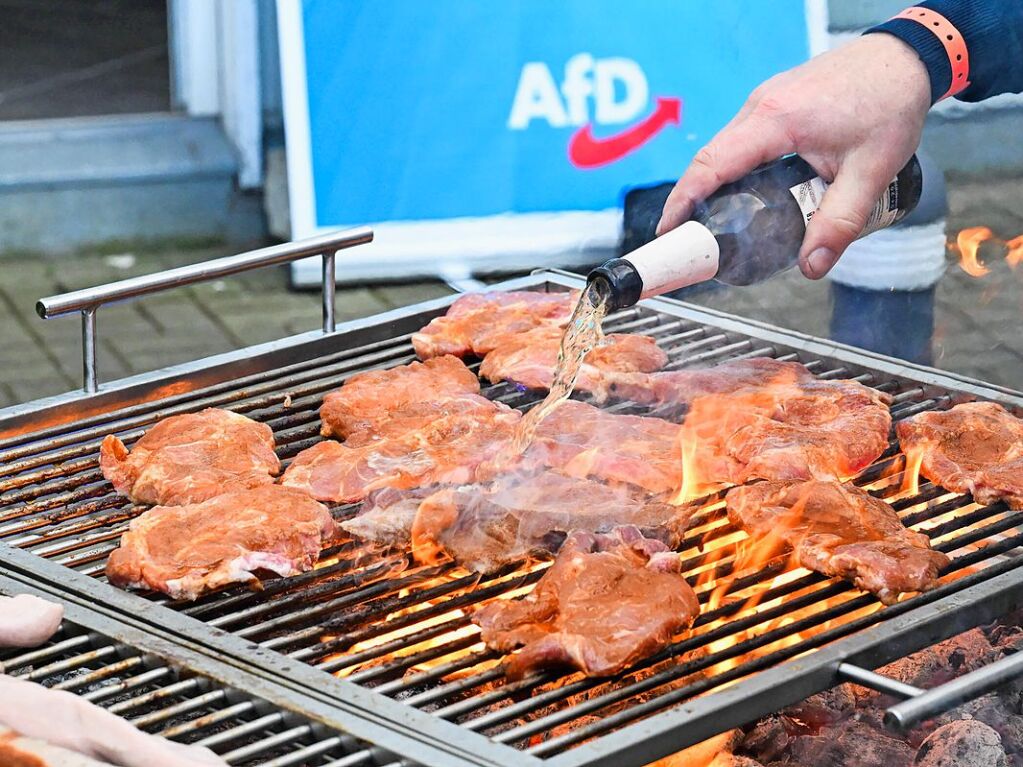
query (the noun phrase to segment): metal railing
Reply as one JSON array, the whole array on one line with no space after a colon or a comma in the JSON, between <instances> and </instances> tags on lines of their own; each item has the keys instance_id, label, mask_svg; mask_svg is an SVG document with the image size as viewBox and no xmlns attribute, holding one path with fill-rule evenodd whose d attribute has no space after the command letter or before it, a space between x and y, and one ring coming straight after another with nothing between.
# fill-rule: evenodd
<instances>
[{"instance_id":1,"label":"metal railing","mask_svg":"<svg viewBox=\"0 0 1023 767\"><path fill-rule=\"evenodd\" d=\"M77 312L82 316L83 388L86 393L95 393L98 389L96 312L102 305L132 300L151 294L243 273L254 269L285 264L311 256L322 256L322 275L323 333L335 331L335 256L337 251L373 241L373 231L367 227L358 227L191 265L43 298L36 303L36 312L45 320Z\"/></svg>"}]
</instances>

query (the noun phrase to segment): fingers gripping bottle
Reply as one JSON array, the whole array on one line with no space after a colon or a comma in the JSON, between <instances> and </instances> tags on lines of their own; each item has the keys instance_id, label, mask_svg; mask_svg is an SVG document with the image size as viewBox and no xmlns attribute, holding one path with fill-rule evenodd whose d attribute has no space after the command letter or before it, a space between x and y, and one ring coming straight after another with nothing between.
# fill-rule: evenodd
<instances>
[{"instance_id":1,"label":"fingers gripping bottle","mask_svg":"<svg viewBox=\"0 0 1023 767\"><path fill-rule=\"evenodd\" d=\"M818 209L828 185L803 158L792 155L763 166L742 179L726 185L698 206L691 220L621 258L612 259L592 271L587 279L609 297L609 310L631 306L639 300L712 279L732 285L750 285L764 280L796 264L807 224ZM915 207L921 196L921 168L914 155L876 201L860 237L898 222Z\"/></svg>"}]
</instances>

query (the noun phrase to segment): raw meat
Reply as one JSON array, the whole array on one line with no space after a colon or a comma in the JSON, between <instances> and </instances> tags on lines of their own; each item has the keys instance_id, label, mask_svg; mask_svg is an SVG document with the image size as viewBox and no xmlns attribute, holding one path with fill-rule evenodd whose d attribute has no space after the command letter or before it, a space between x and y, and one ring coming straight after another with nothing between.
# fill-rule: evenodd
<instances>
[{"instance_id":1,"label":"raw meat","mask_svg":"<svg viewBox=\"0 0 1023 767\"><path fill-rule=\"evenodd\" d=\"M616 674L667 645L675 634L691 625L700 611L697 597L680 572L679 558L661 543L645 538L635 528L620 528L608 535L576 533L568 538L550 569L544 574L531 593L521 600L498 600L482 608L473 618L488 646L504 653L521 646L522 650L506 661L505 672L510 679L519 679L536 670L569 664L589 676L607 676Z\"/></svg>"},{"instance_id":2,"label":"raw meat","mask_svg":"<svg viewBox=\"0 0 1023 767\"><path fill-rule=\"evenodd\" d=\"M107 563L106 574L112 584L123 587L150 588L163 592L176 599L194 600L201 594L230 583L257 581L255 571L271 571L281 576L290 576L313 568L323 545L335 536L334 520L326 508L299 491L272 485L251 490L228 493L201 503L173 507L157 506L134 519Z\"/></svg>"},{"instance_id":3,"label":"raw meat","mask_svg":"<svg viewBox=\"0 0 1023 767\"><path fill-rule=\"evenodd\" d=\"M606 531L621 525L631 525L673 547L680 542L689 521L689 509L653 499L624 486L612 487L586 479L578 479L550 471L531 477L506 475L489 485L470 485L440 490L421 502L412 529L412 551L420 561L433 561L442 550L470 571L489 572L532 555L549 555L559 549L568 533Z\"/></svg>"},{"instance_id":4,"label":"raw meat","mask_svg":"<svg viewBox=\"0 0 1023 767\"><path fill-rule=\"evenodd\" d=\"M547 293L528 291L510 291L468 294L461 297L452 304L445 315L434 319L424 329L412 335L412 344L420 358L426 359L447 354L463 357L472 354L482 356L491 351L506 337L527 331L542 325L567 326L579 292Z\"/></svg>"},{"instance_id":5,"label":"raw meat","mask_svg":"<svg viewBox=\"0 0 1023 767\"><path fill-rule=\"evenodd\" d=\"M356 516L339 524L346 531L362 540L381 546L408 548L411 543L411 530L421 502L441 489L437 484L403 490L388 487L370 492Z\"/></svg>"},{"instance_id":6,"label":"raw meat","mask_svg":"<svg viewBox=\"0 0 1023 767\"><path fill-rule=\"evenodd\" d=\"M389 434L417 429L438 415L492 408L489 401L479 396L480 386L476 375L455 357L446 356L388 369L368 371L352 376L341 388L326 395L320 411L322 436L345 438L352 442L365 443Z\"/></svg>"},{"instance_id":7,"label":"raw meat","mask_svg":"<svg viewBox=\"0 0 1023 767\"><path fill-rule=\"evenodd\" d=\"M24 737L16 738L0 735L0 764L11 767L20 763L2 760L19 752L41 754L54 758L52 762L31 761L23 762L18 767L44 767L48 764L61 767L104 766L114 764L124 767L226 767L226 763L206 748L195 745L186 745L142 732L124 718L104 710L71 692L50 689L23 679L0 675L0 729L6 727ZM65 749L103 762L75 762L59 749ZM48 747L36 741L46 741Z\"/></svg>"},{"instance_id":8,"label":"raw meat","mask_svg":"<svg viewBox=\"0 0 1023 767\"><path fill-rule=\"evenodd\" d=\"M873 593L885 604L893 604L901 593L927 591L936 586L940 569L950 563L947 555L931 549L927 535L905 529L892 507L857 487L828 481L790 482L770 481L730 490L725 498L729 519L748 533L765 550L791 548L799 565L827 575L850 579L857 587Z\"/></svg>"},{"instance_id":9,"label":"raw meat","mask_svg":"<svg viewBox=\"0 0 1023 767\"><path fill-rule=\"evenodd\" d=\"M681 483L682 467L678 425L658 418L615 414L604 411L585 403L570 400L565 402L540 422L533 441L523 455L509 461L506 456L480 467L478 475L483 478L493 477L512 469L522 472L535 471L549 467L569 475L582 478L589 477L609 482L624 482L639 486L653 493L665 493L679 490Z\"/></svg>"},{"instance_id":10,"label":"raw meat","mask_svg":"<svg viewBox=\"0 0 1023 767\"><path fill-rule=\"evenodd\" d=\"M415 431L353 447L349 443L323 442L299 453L283 475L281 484L302 490L317 500L339 502L361 501L371 491L386 487L404 489L442 483L458 484L475 481L477 466L503 450L510 443L515 425L522 416L518 411L496 403L485 418L482 414L457 414L439 418Z\"/></svg>"},{"instance_id":11,"label":"raw meat","mask_svg":"<svg viewBox=\"0 0 1023 767\"><path fill-rule=\"evenodd\" d=\"M978 402L958 405L946 411L928 411L899 422L896 429L902 449L911 459L919 457L921 473L928 479L949 490L960 493L971 493L978 504L990 504L1004 499L1012 509L1023 509L1023 421L996 403Z\"/></svg>"},{"instance_id":12,"label":"raw meat","mask_svg":"<svg viewBox=\"0 0 1023 767\"><path fill-rule=\"evenodd\" d=\"M141 504L177 505L197 503L224 493L272 484L280 468L271 427L223 409L210 408L197 413L172 416L159 422L134 444L130 452L117 436L109 435L103 440L100 450L100 466L103 474L118 492Z\"/></svg>"},{"instance_id":13,"label":"raw meat","mask_svg":"<svg viewBox=\"0 0 1023 767\"><path fill-rule=\"evenodd\" d=\"M28 594L20 594L12 597L0 596L0 647L35 647L46 641L59 629L63 616L63 606Z\"/></svg>"},{"instance_id":14,"label":"raw meat","mask_svg":"<svg viewBox=\"0 0 1023 767\"><path fill-rule=\"evenodd\" d=\"M563 331L560 327L544 326L505 339L492 351L487 354L480 368L480 375L493 382L511 381L531 389L548 389L551 385L559 354ZM587 354L575 384L575 390L591 392L599 402L607 399L609 386L608 372L650 372L658 370L666 364L668 359L666 353L657 346L654 338L635 334L608 334L602 343Z\"/></svg>"},{"instance_id":15,"label":"raw meat","mask_svg":"<svg viewBox=\"0 0 1023 767\"><path fill-rule=\"evenodd\" d=\"M891 420L888 395L852 381L818 380L797 364L775 363L772 378L728 392L697 396L690 404L680 433L694 485L711 486L722 483L740 484L752 479L849 479L873 463L887 449Z\"/></svg>"}]
</instances>

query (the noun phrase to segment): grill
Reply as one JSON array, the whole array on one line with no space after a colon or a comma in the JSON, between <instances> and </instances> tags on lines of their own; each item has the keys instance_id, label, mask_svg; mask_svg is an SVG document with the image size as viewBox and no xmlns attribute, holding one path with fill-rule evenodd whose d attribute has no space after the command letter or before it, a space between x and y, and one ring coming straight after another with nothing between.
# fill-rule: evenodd
<instances>
[{"instance_id":1,"label":"grill","mask_svg":"<svg viewBox=\"0 0 1023 767\"><path fill-rule=\"evenodd\" d=\"M984 506L924 481L912 496L900 490L905 468L894 444L856 483L891 501L903 520L954 559L939 588L887 607L843 582L791 568L782 557L745 571L736 564L736 546L745 536L728 525L720 495L709 497L680 548L684 570L702 600L703 611L693 630L619 677L599 680L551 670L512 684L505 680L498 655L482 646L469 615L482 602L524 594L548 565L527 562L480 578L451 563L419 567L402 552L370 550L348 539L325 551L317 571L267 582L260 593L233 588L188 604L115 590L104 583L102 568L129 520L143 510L114 494L96 467L99 440L113 432L129 443L162 417L212 406L226 407L271 425L284 463L318 440L318 408L324 395L357 372L411 362L410 334L446 308L446 298L340 326L334 333L309 334L105 386L96 393L58 398L0 412L0 542L0 565L138 622L140 632L163 635L171 646L188 645L249 669L285 696L292 711L382 746L410 760L437 765L641 765L790 704L848 678L885 685L865 671L1023 605L1022 514L999 504ZM1021 409L1023 395L666 299L658 299L608 317L605 330L653 335L670 356L669 369L707 366L738 357L766 356L801 362L822 378L851 378L892 394L894 419L980 397ZM495 289L564 290L581 284L572 274L546 271L500 284ZM535 404L539 396L504 384L484 388L484 395L522 409ZM728 578L723 600L710 602L716 578ZM358 512L356 505L338 505L331 510L339 521ZM652 413L626 401L610 407L617 412Z\"/></svg>"},{"instance_id":2,"label":"grill","mask_svg":"<svg viewBox=\"0 0 1023 767\"><path fill-rule=\"evenodd\" d=\"M58 690L70 692L132 722L142 730L183 743L203 745L218 753L228 764L249 767L371 767L381 751L263 699L230 686L202 673L202 662L175 652L180 657L172 664L141 647L89 627L104 624L107 630L130 634L130 630L114 621L101 620L89 609L69 603L65 607L67 616L60 629L45 645L30 650L0 650L0 668L5 673ZM33 591L34 586L0 575L0 595ZM237 680L244 683L244 676L235 674Z\"/></svg>"}]
</instances>

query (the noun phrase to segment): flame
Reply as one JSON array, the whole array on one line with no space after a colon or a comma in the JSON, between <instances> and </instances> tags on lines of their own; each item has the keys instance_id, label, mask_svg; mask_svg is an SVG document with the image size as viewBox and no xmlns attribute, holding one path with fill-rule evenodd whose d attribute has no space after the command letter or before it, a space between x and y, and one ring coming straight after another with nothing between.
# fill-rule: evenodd
<instances>
[{"instance_id":1,"label":"flame","mask_svg":"<svg viewBox=\"0 0 1023 767\"><path fill-rule=\"evenodd\" d=\"M678 434L681 462L681 476L679 489L670 502L675 505L684 505L708 493L714 486L703 483L699 475L697 457L698 441L694 439L687 439L685 430L680 428Z\"/></svg>"},{"instance_id":2,"label":"flame","mask_svg":"<svg viewBox=\"0 0 1023 767\"><path fill-rule=\"evenodd\" d=\"M961 230L957 236L957 246L960 256L960 267L968 274L974 277L981 277L989 273L990 269L979 260L979 250L981 245L994 237L993 233L990 228L981 226Z\"/></svg>"},{"instance_id":3,"label":"flame","mask_svg":"<svg viewBox=\"0 0 1023 767\"><path fill-rule=\"evenodd\" d=\"M436 614L424 616L421 620L400 621L404 624L352 645L343 651L325 656L322 662L326 663L342 661L346 658L448 623L468 617L469 613L459 607ZM335 676L346 677L358 671L378 665L390 663L397 659L426 652L435 648L440 648L467 637L478 636L479 629L471 623L463 623L435 636L405 645L394 651L363 662L346 666L335 672ZM406 674L428 671L440 665L448 663L461 656L482 651L486 647L481 640L465 647L418 661L407 669ZM458 567L445 574L399 590L397 595L400 600L415 599L416 593L470 575L464 568ZM386 627L388 623L415 616L416 614L436 607L451 599L452 594L393 611L387 614L380 625ZM473 666L445 677L451 679L485 670L500 663L502 659L498 658L479 662ZM532 562L528 567L502 579L519 580L525 574L548 567L550 563ZM497 596L496 599L515 599L529 592L533 584L513 588ZM341 635L327 634L320 637L325 642L341 638Z\"/></svg>"},{"instance_id":4,"label":"flame","mask_svg":"<svg viewBox=\"0 0 1023 767\"><path fill-rule=\"evenodd\" d=\"M1023 234L1006 242L1007 250L1007 262L1012 269L1023 263Z\"/></svg>"},{"instance_id":5,"label":"flame","mask_svg":"<svg viewBox=\"0 0 1023 767\"><path fill-rule=\"evenodd\" d=\"M919 492L919 480L921 468L925 452L924 448L919 450L907 452L901 492L905 495L910 496L916 496Z\"/></svg>"},{"instance_id":6,"label":"flame","mask_svg":"<svg viewBox=\"0 0 1023 767\"><path fill-rule=\"evenodd\" d=\"M957 236L957 243L954 247L959 253L960 259L959 266L968 274L974 277L982 277L990 273L990 268L979 258L979 252L982 246L989 241L1005 248L1007 265L1014 269L1023 262L1023 235L1004 241L995 236L989 227L979 226L961 230Z\"/></svg>"}]
</instances>

